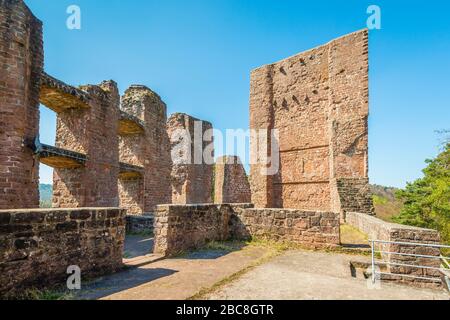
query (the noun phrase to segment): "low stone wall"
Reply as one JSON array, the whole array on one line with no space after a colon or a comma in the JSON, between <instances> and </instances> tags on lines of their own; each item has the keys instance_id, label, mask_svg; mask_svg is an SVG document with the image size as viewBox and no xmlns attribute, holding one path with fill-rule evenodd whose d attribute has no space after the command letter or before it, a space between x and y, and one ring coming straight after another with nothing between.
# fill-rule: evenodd
<instances>
[{"instance_id":1,"label":"low stone wall","mask_svg":"<svg viewBox=\"0 0 450 320\"><path fill-rule=\"evenodd\" d=\"M440 238L439 233L435 230L420 228L385 222L373 216L362 213L347 212L346 217L346 222L368 235L370 239L397 242L435 244L440 244ZM428 280L411 278L406 276L415 276L433 278L440 278L441 275L439 271L431 269L403 266L387 265L388 272L399 274L399 276L393 276L383 277L383 279L405 282L412 282L417 285L426 284L433 284ZM441 251L437 248L416 246L412 245L390 244L378 244L377 248L387 252L424 255L439 257ZM420 265L439 268L440 264L440 260L431 258L422 258L389 254L382 254L383 260L393 263L413 265Z\"/></svg>"},{"instance_id":2,"label":"low stone wall","mask_svg":"<svg viewBox=\"0 0 450 320\"><path fill-rule=\"evenodd\" d=\"M125 210L114 208L82 208L78 209L42 209L20 210L0 210L0 297L10 295L20 290L32 287L38 288L56 285L64 285L69 275L66 273L69 266L78 266L81 270L81 278L92 277L116 271L122 267L122 261L125 232Z\"/></svg>"},{"instance_id":3,"label":"low stone wall","mask_svg":"<svg viewBox=\"0 0 450 320\"><path fill-rule=\"evenodd\" d=\"M210 241L222 241L228 239L228 227L229 215L231 212L230 207L226 205L158 205L155 215L155 237L154 252L168 256L177 254L187 250L199 248Z\"/></svg>"},{"instance_id":4,"label":"low stone wall","mask_svg":"<svg viewBox=\"0 0 450 320\"><path fill-rule=\"evenodd\" d=\"M276 241L287 241L315 248L333 247L339 245L339 213L311 212L299 210L271 209L254 209L252 204L224 204L218 205L206 204L204 205L164 205L158 206L155 216L155 253L170 256L184 251L198 248L210 241L243 240L256 236L266 237Z\"/></svg>"},{"instance_id":5,"label":"low stone wall","mask_svg":"<svg viewBox=\"0 0 450 320\"><path fill-rule=\"evenodd\" d=\"M150 213L149 214L139 215L127 215L126 218L126 232L129 233L153 233L154 231L154 214Z\"/></svg>"},{"instance_id":6,"label":"low stone wall","mask_svg":"<svg viewBox=\"0 0 450 320\"><path fill-rule=\"evenodd\" d=\"M340 213L308 211L293 209L256 209L235 207L231 216L231 224L230 231L233 238L241 239L254 236L267 238L276 241L290 242L300 244L303 246L313 248L331 248L340 245Z\"/></svg>"}]
</instances>

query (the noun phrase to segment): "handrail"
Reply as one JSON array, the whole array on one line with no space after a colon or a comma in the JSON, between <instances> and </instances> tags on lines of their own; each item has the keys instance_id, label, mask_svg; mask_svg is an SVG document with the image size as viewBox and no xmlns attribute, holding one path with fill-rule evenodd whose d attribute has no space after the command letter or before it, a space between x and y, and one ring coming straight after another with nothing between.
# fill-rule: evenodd
<instances>
[{"instance_id":1,"label":"handrail","mask_svg":"<svg viewBox=\"0 0 450 320\"><path fill-rule=\"evenodd\" d=\"M417 254L401 253L397 252L383 251L377 251L377 250L374 252L379 253L390 254L394 255L409 256L425 258L436 259L450 259L450 257L438 256L434 256Z\"/></svg>"},{"instance_id":2,"label":"handrail","mask_svg":"<svg viewBox=\"0 0 450 320\"><path fill-rule=\"evenodd\" d=\"M435 270L445 275L450 269L445 269L441 266L446 266L450 268L450 263L446 260L450 258L441 254L434 256L423 254L406 253L383 250L375 250L375 244L391 244L403 246L411 246L433 248L439 249L450 248L450 245L410 242L401 242L382 240L368 240L371 245L372 263L372 282L375 283L376 277L378 275L388 275L409 278L421 279L436 282L440 282L443 280L438 277L428 277L416 275L390 272L386 272L376 271L375 265L385 265L407 267L421 269ZM430 265L410 264L406 263L390 261L386 259L378 262L375 261L375 253L379 253L389 255L393 255L413 257L421 258L442 260L443 264L438 267Z\"/></svg>"},{"instance_id":3,"label":"handrail","mask_svg":"<svg viewBox=\"0 0 450 320\"><path fill-rule=\"evenodd\" d=\"M427 247L446 248L450 248L450 245L433 244L423 243L405 242L386 241L384 240L369 240L369 242L382 243L392 244L407 245L411 245Z\"/></svg>"}]
</instances>

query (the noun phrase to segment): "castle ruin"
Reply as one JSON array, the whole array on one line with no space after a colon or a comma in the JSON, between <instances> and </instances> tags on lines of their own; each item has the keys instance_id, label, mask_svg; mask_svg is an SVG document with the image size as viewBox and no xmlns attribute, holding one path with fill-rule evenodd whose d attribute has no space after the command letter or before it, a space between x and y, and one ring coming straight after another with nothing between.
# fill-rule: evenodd
<instances>
[{"instance_id":1,"label":"castle ruin","mask_svg":"<svg viewBox=\"0 0 450 320\"><path fill-rule=\"evenodd\" d=\"M264 141L252 140L252 144L263 145L269 158L275 145L279 152L279 169L275 175L265 175L266 163L252 163L249 178L237 157L224 157L213 163L186 161L206 152L213 154L212 124L179 112L168 117L166 105L156 93L143 85L132 85L121 98L116 83L110 80L96 85L72 86L44 73L42 24L21 0L0 0L0 271L0 292L33 285L38 281L53 283L64 278L67 265L81 265L85 274L97 275L120 270L126 225L131 217L154 213L155 252L169 256L181 251L196 248L212 240L247 239L256 236L265 236L276 241L288 241L315 248L337 247L340 243L339 225L349 212L362 213L351 218L366 227L366 216L374 215L368 184L368 31L364 30L347 35L321 46L251 72L250 129L278 130L278 137L269 135ZM39 107L40 103L58 114L55 146L42 144L39 139ZM53 209L39 209L39 162L54 168L53 189ZM193 144L197 125L203 138L201 145ZM425 234L429 239L436 240L435 235ZM188 132L181 137L176 132ZM416 230L416 240L422 235Z\"/></svg>"}]
</instances>

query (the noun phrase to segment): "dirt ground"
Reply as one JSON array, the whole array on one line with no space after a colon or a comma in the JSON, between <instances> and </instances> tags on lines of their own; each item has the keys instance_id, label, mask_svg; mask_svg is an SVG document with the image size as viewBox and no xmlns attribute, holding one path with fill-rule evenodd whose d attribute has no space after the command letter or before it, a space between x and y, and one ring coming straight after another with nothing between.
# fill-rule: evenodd
<instances>
[{"instance_id":1,"label":"dirt ground","mask_svg":"<svg viewBox=\"0 0 450 320\"><path fill-rule=\"evenodd\" d=\"M303 251L290 251L250 271L235 281L224 286L218 290L203 297L205 299L230 299L234 300L249 299L257 300L261 299L278 300L286 299L303 300L333 299L344 300L350 299L367 300L378 300L382 299L395 300L408 300L412 299L427 300L450 300L447 292L443 290L420 289L407 286L382 283L374 287L364 277L354 278L350 273L350 262L355 260L360 261L368 260L368 258L349 255L319 252Z\"/></svg>"},{"instance_id":2,"label":"dirt ground","mask_svg":"<svg viewBox=\"0 0 450 320\"><path fill-rule=\"evenodd\" d=\"M124 261L128 268L122 272L100 278L88 283L82 284L82 290L72 297L76 299L134 300L209 299L267 299L271 300L288 299L400 299L418 299L422 300L449 299L447 292L443 290L420 289L404 286L382 283L379 288L373 288L362 275L356 276L351 271L350 262L369 262L369 257L365 256L298 250L281 252L279 248L259 244L247 245L241 244L231 249L221 244L174 258L167 259L150 254L154 240L149 236L127 236L124 254ZM367 242L361 238L351 242Z\"/></svg>"},{"instance_id":3,"label":"dirt ground","mask_svg":"<svg viewBox=\"0 0 450 320\"><path fill-rule=\"evenodd\" d=\"M236 251L231 252L224 250L203 250L187 254L178 258L162 259L150 255L146 257L135 256L140 249L143 254L142 247L144 243L148 244L148 240L141 242L135 237L128 245L128 258L124 261L132 267L122 272L100 278L92 282L82 285L82 290L73 298L78 299L132 300L182 300L190 298L202 290L208 288L232 275L273 254L273 250L264 247L248 246Z\"/></svg>"}]
</instances>

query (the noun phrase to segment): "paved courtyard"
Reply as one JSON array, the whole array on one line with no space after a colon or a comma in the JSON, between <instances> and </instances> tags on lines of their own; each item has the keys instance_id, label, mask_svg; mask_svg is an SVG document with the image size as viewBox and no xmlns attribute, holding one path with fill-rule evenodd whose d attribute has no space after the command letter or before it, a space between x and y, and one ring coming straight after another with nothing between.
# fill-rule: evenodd
<instances>
[{"instance_id":1,"label":"paved courtyard","mask_svg":"<svg viewBox=\"0 0 450 320\"><path fill-rule=\"evenodd\" d=\"M231 252L224 250L203 250L188 254L177 258L163 259L157 256L150 255L138 257L134 256L123 261L131 268L122 272L100 278L90 283L83 285L82 290L75 298L81 299L130 300L182 300L190 298L202 290L209 288L218 282L240 271L273 253L273 249L252 246L248 246L239 250ZM136 253L150 241L143 239L141 243L137 238L128 241L127 247L130 255Z\"/></svg>"},{"instance_id":2,"label":"paved courtyard","mask_svg":"<svg viewBox=\"0 0 450 320\"><path fill-rule=\"evenodd\" d=\"M404 286L382 283L380 289L369 289L366 281L360 271L351 273L350 262L369 262L369 258L365 256L296 250L284 252L281 256L277 250L263 246L236 246L234 251L228 251L220 246L187 254L181 257L166 259L150 254L154 238L139 236L127 236L124 261L129 268L125 271L101 278L84 285L82 290L75 298L82 299L129 300L188 299L194 297L200 299L318 299L416 299L424 300L449 299L449 295L443 290L420 289ZM237 277L229 278L237 273L243 273ZM218 286L219 281L225 283Z\"/></svg>"},{"instance_id":3,"label":"paved courtyard","mask_svg":"<svg viewBox=\"0 0 450 320\"><path fill-rule=\"evenodd\" d=\"M235 281L204 297L206 299L268 299L272 300L291 299L304 299L308 300L325 299L333 299L344 300L348 299L371 300L387 299L392 300L406 300L410 299L429 300L448 300L449 296L445 290L420 289L407 286L382 283L380 289L369 289L367 282L363 277L352 277L350 270L350 261L368 261L367 257L319 252L301 251L290 251L250 271Z\"/></svg>"}]
</instances>

